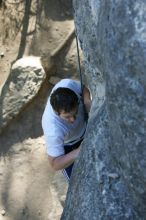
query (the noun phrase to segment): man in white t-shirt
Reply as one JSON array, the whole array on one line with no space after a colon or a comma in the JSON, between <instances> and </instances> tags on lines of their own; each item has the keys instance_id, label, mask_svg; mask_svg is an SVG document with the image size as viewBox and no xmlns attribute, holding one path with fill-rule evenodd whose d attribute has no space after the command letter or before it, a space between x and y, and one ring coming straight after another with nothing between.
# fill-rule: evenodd
<instances>
[{"instance_id":1,"label":"man in white t-shirt","mask_svg":"<svg viewBox=\"0 0 146 220\"><path fill-rule=\"evenodd\" d=\"M79 153L79 147L83 139L86 128L87 123L84 116L84 106L89 113L90 105L91 102L89 90L85 86L83 91L84 105L81 98L81 86L80 82L75 80L69 79L64 79L57 83L53 88L48 100L42 119L42 124L46 145L49 162L51 166L54 170L62 170L69 180L72 170L73 164Z\"/></svg>"}]
</instances>

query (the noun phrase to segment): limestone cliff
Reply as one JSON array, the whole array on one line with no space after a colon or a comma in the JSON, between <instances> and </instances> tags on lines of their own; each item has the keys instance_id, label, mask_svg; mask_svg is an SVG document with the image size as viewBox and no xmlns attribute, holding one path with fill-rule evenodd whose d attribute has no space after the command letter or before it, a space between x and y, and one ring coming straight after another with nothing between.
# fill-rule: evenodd
<instances>
[{"instance_id":1,"label":"limestone cliff","mask_svg":"<svg viewBox=\"0 0 146 220\"><path fill-rule=\"evenodd\" d=\"M85 61L86 73L93 98L92 107L85 139L82 145L80 156L75 165L62 218L62 220L90 220L88 219L96 220L100 219L105 220L118 220L122 219L137 220L142 220L146 219L146 145L146 71L146 2L143 0L132 0L128 1L124 0L79 0L81 1L74 0L75 15L75 19L79 41L84 53ZM105 100L101 107L97 106L98 100L98 92L100 84L104 80L105 82Z\"/></svg>"}]
</instances>

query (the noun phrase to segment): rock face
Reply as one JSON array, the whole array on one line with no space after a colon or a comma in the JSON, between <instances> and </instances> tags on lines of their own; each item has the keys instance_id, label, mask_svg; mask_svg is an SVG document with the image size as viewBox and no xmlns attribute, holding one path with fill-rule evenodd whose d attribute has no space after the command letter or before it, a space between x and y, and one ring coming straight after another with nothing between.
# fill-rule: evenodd
<instances>
[{"instance_id":1,"label":"rock face","mask_svg":"<svg viewBox=\"0 0 146 220\"><path fill-rule=\"evenodd\" d=\"M143 0L132 0L128 1L124 0L113 0L109 1L105 0L82 0L80 1L74 0L76 26L80 43L84 53L86 69L86 76L90 81L89 85L92 92L93 100L91 112L87 129L86 136L83 142L79 158L76 162L71 180L63 214L61 220L70 220L89 219L96 220L100 219L105 220L123 220L127 219L142 220L146 219L146 136L146 70L146 2ZM101 81L105 79L105 100L99 110L98 106L98 87Z\"/></svg>"},{"instance_id":2,"label":"rock face","mask_svg":"<svg viewBox=\"0 0 146 220\"><path fill-rule=\"evenodd\" d=\"M0 98L0 132L9 122L9 121L18 115L21 110L35 97L39 90L46 76L46 75L40 61L40 57L36 57L30 56L31 57L26 57L19 60L12 66L12 69L10 74L2 90L2 92Z\"/></svg>"}]
</instances>

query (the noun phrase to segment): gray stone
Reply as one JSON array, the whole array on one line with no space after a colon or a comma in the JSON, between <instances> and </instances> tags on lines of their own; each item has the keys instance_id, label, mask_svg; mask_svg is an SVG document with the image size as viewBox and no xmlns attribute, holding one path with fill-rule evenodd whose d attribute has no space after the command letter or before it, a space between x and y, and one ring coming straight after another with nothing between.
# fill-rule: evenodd
<instances>
[{"instance_id":1,"label":"gray stone","mask_svg":"<svg viewBox=\"0 0 146 220\"><path fill-rule=\"evenodd\" d=\"M0 99L0 132L10 121L10 120L17 116L20 112L37 94L46 76L39 57L35 57L31 56L30 57L26 57L16 61L12 67L11 72L5 84L2 89Z\"/></svg>"},{"instance_id":2,"label":"gray stone","mask_svg":"<svg viewBox=\"0 0 146 220\"><path fill-rule=\"evenodd\" d=\"M2 53L1 51L0 56L2 58L5 56L3 51Z\"/></svg>"},{"instance_id":3,"label":"gray stone","mask_svg":"<svg viewBox=\"0 0 146 220\"><path fill-rule=\"evenodd\" d=\"M51 76L49 80L49 82L53 85L55 85L57 83L62 79L60 78L55 76Z\"/></svg>"},{"instance_id":4,"label":"gray stone","mask_svg":"<svg viewBox=\"0 0 146 220\"><path fill-rule=\"evenodd\" d=\"M1 215L4 216L5 216L6 212L4 209L2 210L1 211Z\"/></svg>"},{"instance_id":5,"label":"gray stone","mask_svg":"<svg viewBox=\"0 0 146 220\"><path fill-rule=\"evenodd\" d=\"M79 41L84 54L87 81L92 93L93 100L86 135L81 147L81 152L78 159L75 163L63 214L61 220L101 220L127 220L146 220L146 118L146 36L146 2L143 0L120 0L116 1L100 0L74 0L75 14L75 19ZM99 106L98 99L98 84L105 82L105 100L103 104Z\"/></svg>"}]
</instances>

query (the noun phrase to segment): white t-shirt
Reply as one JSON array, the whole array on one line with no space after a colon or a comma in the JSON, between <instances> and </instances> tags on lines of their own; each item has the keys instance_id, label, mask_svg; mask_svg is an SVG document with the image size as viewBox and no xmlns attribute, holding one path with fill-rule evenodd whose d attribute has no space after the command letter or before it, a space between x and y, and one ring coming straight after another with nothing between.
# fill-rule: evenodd
<instances>
[{"instance_id":1,"label":"white t-shirt","mask_svg":"<svg viewBox=\"0 0 146 220\"><path fill-rule=\"evenodd\" d=\"M59 117L54 111L50 103L50 97L49 97L42 119L42 126L43 128L46 145L47 150L47 154L53 157L57 157L64 154L64 145L70 145L75 143L79 141L83 136L85 132L86 127L86 123L84 119L84 116L83 105L80 99L81 91L81 86L80 82L75 80L69 79L64 79L55 85L55 86L52 91L52 92L57 89L57 88L62 87L68 88L72 90L78 95L80 102L78 112L76 119L73 123L70 123Z\"/></svg>"}]
</instances>

